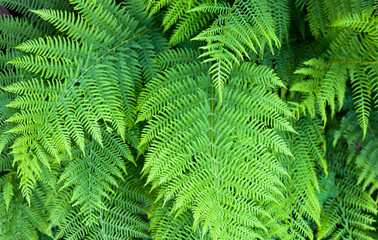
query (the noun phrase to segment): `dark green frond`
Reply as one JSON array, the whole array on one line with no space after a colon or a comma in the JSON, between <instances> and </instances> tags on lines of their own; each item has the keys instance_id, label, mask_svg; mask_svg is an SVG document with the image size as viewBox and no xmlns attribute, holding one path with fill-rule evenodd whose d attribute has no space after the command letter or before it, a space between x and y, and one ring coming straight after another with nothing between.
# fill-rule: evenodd
<instances>
[{"instance_id":1,"label":"dark green frond","mask_svg":"<svg viewBox=\"0 0 378 240\"><path fill-rule=\"evenodd\" d=\"M367 231L374 231L375 229L372 225L374 221L373 216L377 214L377 208L376 204L372 198L358 186L356 182L357 174L356 168L344 166L346 157L345 150L336 145L328 155L330 170L330 174L322 179L320 183L321 192L318 197L323 205L321 217L321 225L317 234L318 239L338 239L352 239L373 240Z\"/></svg>"}]
</instances>

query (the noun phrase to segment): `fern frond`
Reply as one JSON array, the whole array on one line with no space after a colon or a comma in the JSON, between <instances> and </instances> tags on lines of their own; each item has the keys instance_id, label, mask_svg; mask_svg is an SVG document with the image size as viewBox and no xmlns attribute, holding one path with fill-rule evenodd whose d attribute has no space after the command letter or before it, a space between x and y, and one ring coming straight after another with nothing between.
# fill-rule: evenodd
<instances>
[{"instance_id":1,"label":"fern frond","mask_svg":"<svg viewBox=\"0 0 378 240\"><path fill-rule=\"evenodd\" d=\"M55 78L60 79L66 77L66 70L72 63L63 58L62 59L54 58L48 58L36 55L38 56L25 56L21 58L16 58L8 62L8 63L13 65L18 68L23 68L36 74L40 74L41 77L50 78Z\"/></svg>"},{"instance_id":2,"label":"fern frond","mask_svg":"<svg viewBox=\"0 0 378 240\"><path fill-rule=\"evenodd\" d=\"M46 1L40 0L21 0L17 1L9 0L0 0L0 4L3 6L8 8L23 15L27 15L28 14L30 9L32 10L45 8L60 9L66 9L70 6L65 1L55 0L49 1L47 4Z\"/></svg>"},{"instance_id":3,"label":"fern frond","mask_svg":"<svg viewBox=\"0 0 378 240\"><path fill-rule=\"evenodd\" d=\"M87 215L82 213L78 207L71 207L65 194L63 194L56 198L54 204L53 211L51 217L52 221L58 225L59 229L56 238L59 239L104 239L104 238L121 240L122 239L149 238L148 230L149 226L144 217L149 213L148 207L152 204L152 200L142 187L143 185L139 177L139 169L126 164L129 170L128 175L124 177L124 180L117 178L117 186L111 187L110 192L114 192L114 194L109 194L108 197L103 199L103 209L97 209L99 215L90 226L86 220ZM64 208L60 203L66 204Z\"/></svg>"},{"instance_id":4,"label":"fern frond","mask_svg":"<svg viewBox=\"0 0 378 240\"><path fill-rule=\"evenodd\" d=\"M355 179L357 176L356 168L345 166L345 150L337 145L328 156L330 160L330 174L321 180L321 192L319 197L322 200L323 206L321 217L321 225L317 234L318 239L325 239L329 237L332 239L341 239L346 238L372 240L367 231L373 231L376 229L371 225L374 221L372 216L377 214L377 206L373 199L357 185Z\"/></svg>"},{"instance_id":5,"label":"fern frond","mask_svg":"<svg viewBox=\"0 0 378 240\"><path fill-rule=\"evenodd\" d=\"M91 52L89 48L86 43L82 43L69 39L58 36L52 37L47 36L46 38L41 38L30 40L26 42L22 43L14 48L23 52L37 54L35 55L43 56L47 58L67 59L71 59L83 57L89 57Z\"/></svg>"},{"instance_id":6,"label":"fern frond","mask_svg":"<svg viewBox=\"0 0 378 240\"><path fill-rule=\"evenodd\" d=\"M303 109L307 109L312 116L314 116L314 109L318 109L323 121L326 122L327 118L326 107L329 106L331 110L332 117L335 113L336 108L335 99L338 99L338 106L337 111L340 111L343 105L344 94L345 95L347 75L346 67L338 63L328 64L323 60L310 60L304 63L310 68L301 68L294 73L310 76L308 80L295 83L291 88L292 91L297 91L305 93L301 104Z\"/></svg>"},{"instance_id":7,"label":"fern frond","mask_svg":"<svg viewBox=\"0 0 378 240\"><path fill-rule=\"evenodd\" d=\"M355 105L357 116L361 127L365 136L367 130L371 106L371 91L369 79L363 69L358 66L350 68L351 74L351 80L353 92L353 97Z\"/></svg>"},{"instance_id":8,"label":"fern frond","mask_svg":"<svg viewBox=\"0 0 378 240\"><path fill-rule=\"evenodd\" d=\"M159 49L163 49L167 41L160 40L154 44L147 36L142 41L141 37L149 32L154 38L163 39L162 34L148 29L130 15L125 8L117 5L112 1L100 1L94 2L72 1L80 15L67 11L44 9L35 11L41 18L50 22L59 30L67 33L68 37L47 37L25 42L17 48L30 54L10 61L18 68L23 67L44 80L29 79L4 87L5 91L20 95L7 106L20 110L8 120L14 125L10 132L17 136L12 151L18 161L22 162L27 169L19 171L25 178L21 185L25 187L25 196L30 194L36 178L41 174L39 164L49 166L53 156L59 162L59 156L66 153L70 155L73 144L77 144L83 152L85 148L85 134L87 133L101 145L106 145L100 124L108 131L115 131L125 140L127 130L133 126L136 115L136 97L141 85L142 79L150 80L156 74L157 64L152 64ZM146 51L138 51L142 46Z\"/></svg>"},{"instance_id":9,"label":"fern frond","mask_svg":"<svg viewBox=\"0 0 378 240\"><path fill-rule=\"evenodd\" d=\"M0 31L6 33L10 35L17 36L23 40L33 39L44 36L44 34L41 30L36 27L25 18L9 17L11 18L1 17L0 18Z\"/></svg>"},{"instance_id":10,"label":"fern frond","mask_svg":"<svg viewBox=\"0 0 378 240\"><path fill-rule=\"evenodd\" d=\"M151 230L153 239L159 240L168 239L175 239L182 240L186 239L191 240L196 240L200 239L207 240L213 239L209 235L201 232L199 228L193 229L193 225L194 219L189 211L181 215L176 217L171 214L172 204L171 202L164 205L160 202L155 204L154 208L154 212L151 221Z\"/></svg>"},{"instance_id":11,"label":"fern frond","mask_svg":"<svg viewBox=\"0 0 378 240\"><path fill-rule=\"evenodd\" d=\"M231 77L237 77L242 79L248 82L252 82L258 85L262 86L267 89L273 89L277 86L285 88L285 86L275 72L271 69L267 67L262 65L258 65L246 62L239 66L241 67L235 67L233 71L231 73Z\"/></svg>"},{"instance_id":12,"label":"fern frond","mask_svg":"<svg viewBox=\"0 0 378 240\"><path fill-rule=\"evenodd\" d=\"M358 126L357 115L355 111L350 111L341 121L341 126L339 130L334 133L334 145L345 140L348 144L348 153L347 164L351 164L359 170L357 181L358 184L362 184L362 188L372 194L378 189L377 172L378 163L375 160L377 159L377 148L378 150L376 135L378 127L378 123L376 119L377 113L376 111L373 112L369 123L369 127L365 136L362 130Z\"/></svg>"},{"instance_id":13,"label":"fern frond","mask_svg":"<svg viewBox=\"0 0 378 240\"><path fill-rule=\"evenodd\" d=\"M195 12L191 12L189 13L184 15L180 21L177 24L168 43L172 46L176 45L180 43L184 42L199 33L201 29L209 25L210 21L214 18L214 14L210 13Z\"/></svg>"},{"instance_id":14,"label":"fern frond","mask_svg":"<svg viewBox=\"0 0 378 240\"><path fill-rule=\"evenodd\" d=\"M194 218L194 227L200 226L204 233L208 231L215 238L225 238L262 237L267 230L265 225L256 215L263 215L269 217L269 204L275 204L280 201L282 183L275 176L286 173L269 150L286 154L291 154L284 142L273 129L291 131L292 127L282 116L290 117L292 115L278 97L255 85L234 77L223 93L223 105L220 105L219 95L214 92L214 86L206 73L210 66L196 62L176 65L165 70L163 75L156 78L147 85L138 121L148 120L148 126L144 129L141 142L151 144L143 171L154 187L160 186L159 197L166 201L173 199L174 203L172 211L178 215L186 209L192 209Z\"/></svg>"},{"instance_id":15,"label":"fern frond","mask_svg":"<svg viewBox=\"0 0 378 240\"><path fill-rule=\"evenodd\" d=\"M376 37L377 37L378 33L378 29L377 24L378 24L378 20L377 16L372 12L374 11L363 11L357 14L352 14L343 18L339 19L332 24L333 27L337 27L341 28L346 27L354 29L360 32L365 32Z\"/></svg>"},{"instance_id":16,"label":"fern frond","mask_svg":"<svg viewBox=\"0 0 378 240\"><path fill-rule=\"evenodd\" d=\"M312 33L315 37L320 37L320 36L325 30L327 22L326 14L325 13L325 9L322 0L310 0L306 2L306 8L308 12L308 19L310 27L310 29Z\"/></svg>"},{"instance_id":17,"label":"fern frond","mask_svg":"<svg viewBox=\"0 0 378 240\"><path fill-rule=\"evenodd\" d=\"M273 52L273 44L279 47L280 43L276 35L271 14L268 10L270 5L265 1L235 1L232 6L227 5L211 4L200 6L190 11L213 12L220 14L218 18L211 27L203 31L193 39L196 40L206 41L207 45L201 48L207 50L200 57L206 57L205 62L214 62L208 72L212 75L214 84L218 90L220 96L234 64L240 64L240 61L249 57L248 51L253 51L257 53L256 49L264 50L263 46L266 41Z\"/></svg>"},{"instance_id":18,"label":"fern frond","mask_svg":"<svg viewBox=\"0 0 378 240\"><path fill-rule=\"evenodd\" d=\"M8 207L6 204L7 200L0 196L0 223L2 227L0 238L5 240L10 238L14 239L31 240L39 240L40 234L52 237L52 233L47 223L47 213L44 207L46 199L41 195L48 194L48 189L42 189L40 185L34 190L34 194L31 198L32 200L30 205L24 201L18 188L18 181L13 180L12 182L16 187L13 188L14 192L14 196Z\"/></svg>"},{"instance_id":19,"label":"fern frond","mask_svg":"<svg viewBox=\"0 0 378 240\"><path fill-rule=\"evenodd\" d=\"M68 37L72 38L73 40L77 40L81 39L83 41L94 44L95 46L104 47L109 44L109 38L106 38L105 33L100 31L99 28L91 28L88 22L83 17L79 16L74 13L65 11L57 10L48 10L45 9L41 10L32 10L32 12L38 15L38 16L54 25L58 30L62 32L66 32Z\"/></svg>"},{"instance_id":20,"label":"fern frond","mask_svg":"<svg viewBox=\"0 0 378 240\"><path fill-rule=\"evenodd\" d=\"M285 156L281 156L283 165L285 166L290 177L286 178L284 182L286 187L285 194L286 200L284 206L288 215L280 216L285 223L285 227L289 228L287 236L281 239L314 239L314 235L309 222L310 220L319 226L320 222L321 207L318 199L316 193L319 189L319 185L316 170L316 166L321 166L326 174L328 171L327 164L324 156L325 152L325 140L322 134L321 120L307 117L295 121L295 129L298 134L293 134L287 137L287 144L292 148L293 157Z\"/></svg>"},{"instance_id":21,"label":"fern frond","mask_svg":"<svg viewBox=\"0 0 378 240\"><path fill-rule=\"evenodd\" d=\"M287 40L289 35L290 15L290 4L288 0L278 1L273 1L268 1L272 14L275 31L277 37L280 41Z\"/></svg>"},{"instance_id":22,"label":"fern frond","mask_svg":"<svg viewBox=\"0 0 378 240\"><path fill-rule=\"evenodd\" d=\"M104 137L104 145L103 147L95 141L88 142L85 146L84 153L78 149L72 153L73 159L62 174L59 181L65 182L62 188L73 187L72 201L74 202L73 206L80 205L80 213L85 216L83 220L87 225L91 225L98 220L101 209L105 209L104 198L109 198L109 193L112 193L111 186L113 185L118 186L115 177L122 178L122 172L126 172L124 158L130 161L134 161L129 149L122 141L115 136L103 131L102 134Z\"/></svg>"}]
</instances>

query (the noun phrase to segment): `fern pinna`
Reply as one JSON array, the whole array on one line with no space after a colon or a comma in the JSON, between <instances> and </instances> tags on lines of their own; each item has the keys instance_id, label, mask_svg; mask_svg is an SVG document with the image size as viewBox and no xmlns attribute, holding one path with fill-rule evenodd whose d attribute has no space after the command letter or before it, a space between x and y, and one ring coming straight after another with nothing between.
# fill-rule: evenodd
<instances>
[{"instance_id":1,"label":"fern pinna","mask_svg":"<svg viewBox=\"0 0 378 240\"><path fill-rule=\"evenodd\" d=\"M0 0L0 7L6 10L0 21L0 239L72 239L280 239L377 239L378 168L377 123L378 84L377 61L378 55L377 0L283 0L279 1L267 0L174 0Z\"/></svg>"}]
</instances>

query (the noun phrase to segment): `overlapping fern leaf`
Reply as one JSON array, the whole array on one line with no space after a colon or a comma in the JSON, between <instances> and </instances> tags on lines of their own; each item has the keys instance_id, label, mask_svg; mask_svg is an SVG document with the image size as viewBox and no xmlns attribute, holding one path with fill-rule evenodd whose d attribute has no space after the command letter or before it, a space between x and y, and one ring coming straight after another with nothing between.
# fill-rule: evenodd
<instances>
[{"instance_id":1,"label":"overlapping fern leaf","mask_svg":"<svg viewBox=\"0 0 378 240\"><path fill-rule=\"evenodd\" d=\"M0 18L0 239L29 239L34 240L73 239L123 239L252 239L276 240L309 239L376 239L378 191L377 173L378 43L377 0L340 0L334 1L312 0L262 0L174 0L50 0L0 0L0 15L5 6L10 14Z\"/></svg>"},{"instance_id":2,"label":"overlapping fern leaf","mask_svg":"<svg viewBox=\"0 0 378 240\"><path fill-rule=\"evenodd\" d=\"M1 33L0 42L5 51L1 53L0 65L2 69L0 75L1 114L0 125L0 152L11 155L12 151L11 146L22 148L25 147L22 142L17 142L18 135L11 130L15 130L17 123L8 120L15 115L22 115L19 109L9 107L9 104L17 99L17 94L5 91L6 86L18 83L36 77L33 73L20 69L8 64L14 58L22 56L21 52L14 47L23 42L34 38L41 37L46 33L53 33L42 20L34 18L29 15L21 17L15 17L9 16L0 18L0 29ZM20 177L23 195L26 196L28 201L30 196L33 188L36 184L38 177L33 173L40 172L44 169L40 167L36 158L30 155L30 161L24 161L14 166L18 168L17 172ZM22 6L25 2L10 3L5 0L0 3L7 6L14 7L13 11L22 12ZM39 1L37 4L41 4L43 1ZM15 161L19 160L16 156ZM26 153L23 157L27 157Z\"/></svg>"},{"instance_id":3,"label":"overlapping fern leaf","mask_svg":"<svg viewBox=\"0 0 378 240\"><path fill-rule=\"evenodd\" d=\"M292 91L302 92L303 94L300 107L304 113L308 112L313 118L319 110L319 112L323 121L327 122L327 107L329 105L332 117L335 113L335 111L339 111L343 105L343 102L346 89L347 71L346 66L338 63L329 64L322 59L312 59L303 63L307 66L298 70L295 72L309 77L306 80L295 83L291 88Z\"/></svg>"},{"instance_id":4,"label":"overlapping fern leaf","mask_svg":"<svg viewBox=\"0 0 378 240\"><path fill-rule=\"evenodd\" d=\"M156 14L162 9L166 7L168 9L164 13L162 21L162 25L165 32L169 29L174 25L175 25L171 36L169 41L170 45L175 45L186 41L192 37L197 34L205 27L209 25L214 18L214 14L210 13L196 12L190 12L190 10L194 8L203 4L208 4L212 2L211 0L173 0L175 1L167 0L148 0L148 4L147 7L149 11L150 15Z\"/></svg>"},{"instance_id":5,"label":"overlapping fern leaf","mask_svg":"<svg viewBox=\"0 0 378 240\"><path fill-rule=\"evenodd\" d=\"M370 119L369 126L364 139L363 132L358 126L358 122L356 118L356 111L350 111L342 120L340 129L335 133L334 146L338 143L346 141L348 145L348 152L347 163L353 166L354 168L359 170L357 181L357 184L361 184L363 189L372 194L378 189L378 183L377 179L378 171L378 150L377 131L378 133L377 111L374 111Z\"/></svg>"},{"instance_id":6,"label":"overlapping fern leaf","mask_svg":"<svg viewBox=\"0 0 378 240\"><path fill-rule=\"evenodd\" d=\"M39 175L41 165L49 167L51 161L60 161L59 157L63 152L72 155L72 147L77 144L84 153L87 133L101 145L105 145L103 131L115 132L125 140L127 132L133 125L136 116L135 101L143 79L151 78L155 67L153 58L157 51L164 49L165 41L161 36L161 41L142 40L139 38L148 33L153 38L160 34L151 30L151 19L147 20L144 15L139 15L132 9L133 5L121 6L110 0L102 1L70 1L76 12L50 9L34 10L32 12L50 23L66 35L39 38L22 43L15 48L22 51L24 55L13 59L9 63L34 74L33 78L24 79L3 87L5 91L19 96L6 106L20 110L7 120L15 125L10 131L16 138L12 146L14 158L24 167L20 168L20 175L25 180L21 183L24 195L28 198L35 183L34 178ZM140 47L150 49L149 53L139 51ZM150 63L146 67L146 60Z\"/></svg>"},{"instance_id":7,"label":"overlapping fern leaf","mask_svg":"<svg viewBox=\"0 0 378 240\"><path fill-rule=\"evenodd\" d=\"M283 205L288 215L279 216L285 224L283 226L282 232L286 233L288 230L288 234L279 239L314 239L314 235L310 223L313 222L320 227L320 221L321 207L316 194L319 190L317 167L318 165L325 173L329 172L325 158L325 141L322 128L321 120L307 116L300 119L294 122L295 129L298 134L293 134L287 137L287 141L292 150L293 156L282 156L282 162L286 168L289 175L284 182L286 189L284 192L286 200Z\"/></svg>"},{"instance_id":8,"label":"overlapping fern leaf","mask_svg":"<svg viewBox=\"0 0 378 240\"><path fill-rule=\"evenodd\" d=\"M220 96L231 71L235 64L240 64L244 59L249 58L251 52L259 53L259 51L263 53L267 44L273 52L273 47L278 47L281 45L276 33L272 15L274 14L269 9L270 6L269 1L251 1L237 0L231 5L228 3L214 3L204 4L192 9L192 11L216 13L218 17L209 28L203 31L192 39L197 40L206 41L207 45L201 48L206 51L200 57L206 57L204 61L213 63L208 72L212 75L213 82L218 91Z\"/></svg>"},{"instance_id":9,"label":"overlapping fern leaf","mask_svg":"<svg viewBox=\"0 0 378 240\"><path fill-rule=\"evenodd\" d=\"M139 177L139 173L140 169L126 164L128 168L128 174L121 179L117 177L113 178L118 182L117 186L111 185L105 190L107 196L102 196L102 206L95 209L97 215L89 225L88 218L91 215L87 212L83 212L78 206L70 205L70 199L79 192L77 186L72 191L68 189L64 190L54 198L50 206L50 214L51 224L59 229L55 237L57 239L68 239L72 240L87 239L118 239L144 239L149 238L149 225L147 221L147 215L150 214L149 208L152 204L152 200L146 190L142 188L143 184ZM95 189L101 181L100 177L98 181L93 183L89 188ZM87 199L86 205L97 202L92 199ZM93 192L91 196L100 196L102 193ZM87 190L82 194L86 194L92 190Z\"/></svg>"},{"instance_id":10,"label":"overlapping fern leaf","mask_svg":"<svg viewBox=\"0 0 378 240\"><path fill-rule=\"evenodd\" d=\"M40 184L35 188L31 197L31 204L29 205L27 201L22 197L22 194L19 188L20 187L16 172L11 172L1 177L0 181L2 193L0 197L0 221L1 229L0 238L5 240L10 239L35 240L39 240L41 236L48 236L52 237L52 231L47 221L48 219L48 213L45 208L46 200L50 197L52 192L50 188L43 184Z\"/></svg>"},{"instance_id":11,"label":"overlapping fern leaf","mask_svg":"<svg viewBox=\"0 0 378 240\"><path fill-rule=\"evenodd\" d=\"M317 234L317 239L350 239L373 240L374 238L370 235L369 231L375 231L374 222L374 217L377 213L377 206L372 197L359 186L357 185L358 171L355 167L346 165L346 160L347 156L346 149L337 144L335 148L331 148L327 156L330 171L327 177L323 177L320 183L320 187L321 191L319 195L319 199L322 204L321 224Z\"/></svg>"},{"instance_id":12,"label":"overlapping fern leaf","mask_svg":"<svg viewBox=\"0 0 378 240\"><path fill-rule=\"evenodd\" d=\"M190 210L178 216L174 216L171 212L172 208L172 201L164 204L161 200L157 203L155 203L152 209L153 210L153 214L151 218L151 226L152 238L157 240L172 239L180 239L197 240L201 239L206 240L210 240L212 239L209 234L203 233L200 227L193 229L193 224L194 220Z\"/></svg>"},{"instance_id":13,"label":"overlapping fern leaf","mask_svg":"<svg viewBox=\"0 0 378 240\"><path fill-rule=\"evenodd\" d=\"M64 183L62 188L73 188L72 198L73 206L79 206L80 212L84 217L83 222L87 225L92 225L99 217L100 211L106 209L104 199L109 197L110 194L114 194L112 187L118 185L117 179L123 179L123 175L127 173L125 161L133 161L133 157L131 152L127 145L123 142L121 138L104 131L102 133L104 141L103 147L95 140L86 143L84 152L77 148L71 155L71 159L58 180Z\"/></svg>"},{"instance_id":14,"label":"overlapping fern leaf","mask_svg":"<svg viewBox=\"0 0 378 240\"><path fill-rule=\"evenodd\" d=\"M208 73L211 64L202 64L196 60L183 64L179 61L171 67L167 67L163 73L147 84L146 89L141 96L138 121L147 120L148 125L143 131L141 144L150 144L143 171L154 188L159 187L158 200L173 201L172 212L179 215L190 209L193 213L194 228L200 227L203 233L209 232L214 239L227 239L231 238L244 239L262 238L268 234L267 221L272 218L271 209L284 200L282 194L283 184L278 177L287 174L272 152L292 155L283 140L276 131L294 131L287 118L293 116L287 106L274 94L251 79L247 80L240 77L233 77L223 91L223 105ZM166 61L171 63L177 54L166 54ZM250 69L251 73L256 71L255 67ZM184 56L180 58L189 59Z\"/></svg>"},{"instance_id":15,"label":"overlapping fern leaf","mask_svg":"<svg viewBox=\"0 0 378 240\"><path fill-rule=\"evenodd\" d=\"M305 62L306 67L298 69L296 73L311 76L305 81L299 81L292 86L292 91L299 91L305 93L301 103L302 107L307 110L313 117L318 110L324 122L327 120L326 106L330 106L332 116L337 108L341 110L346 89L346 80L350 79L357 117L365 135L366 134L370 113L373 105L377 106L377 83L378 35L377 18L372 8L366 8L369 10L360 10L356 13L351 13L347 14L343 17L335 19L331 23L333 28L329 29L328 37L333 39L330 43L328 50L321 59L312 59ZM335 99L339 100L336 108L335 100Z\"/></svg>"}]
</instances>

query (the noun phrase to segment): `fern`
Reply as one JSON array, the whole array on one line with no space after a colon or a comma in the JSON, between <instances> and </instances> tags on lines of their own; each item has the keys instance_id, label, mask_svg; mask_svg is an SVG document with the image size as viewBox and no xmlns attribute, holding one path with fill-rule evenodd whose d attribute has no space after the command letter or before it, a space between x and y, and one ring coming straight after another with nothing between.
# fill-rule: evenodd
<instances>
[{"instance_id":1,"label":"fern","mask_svg":"<svg viewBox=\"0 0 378 240\"><path fill-rule=\"evenodd\" d=\"M60 227L55 239L125 239L148 238L148 226L144 216L149 213L148 207L153 202L145 191L141 189L141 183L137 177L138 173L133 168L128 174L122 182L118 179L119 185L116 187L110 187L109 193L114 192L103 199L103 207L95 209L98 215L90 225L87 218L89 215L85 214L77 207L69 205L66 195L74 197L75 191L64 192L56 197L52 206L51 219L59 219L59 216L64 216L63 220L55 222L52 224Z\"/></svg>"},{"instance_id":2,"label":"fern","mask_svg":"<svg viewBox=\"0 0 378 240\"><path fill-rule=\"evenodd\" d=\"M322 203L324 203L321 219L321 226L316 236L320 239L324 239L328 237L331 239L341 239L345 238L358 239L374 239L365 231L370 230L375 230L372 224L374 221L372 215L377 215L377 207L372 198L358 187L355 182L356 172L355 168L343 166L343 160L346 157L343 152L343 149L332 149L334 153L330 153L328 157L333 160L329 163L332 172L328 177L321 180L321 192L319 196Z\"/></svg>"},{"instance_id":3,"label":"fern","mask_svg":"<svg viewBox=\"0 0 378 240\"><path fill-rule=\"evenodd\" d=\"M347 16L334 22L332 26L341 29L329 34L335 38L330 44L328 51L325 55L325 59L310 60L303 63L311 67L301 68L295 72L301 74L310 76L308 82L299 81L292 86L291 90L305 93L301 106L304 111L308 111L313 117L317 108L325 123L327 119L326 108L327 104L331 109L331 115L334 115L336 107L334 99L338 98L338 112L341 109L346 89L346 78L348 73L353 92L353 97L360 124L365 134L367 129L371 107L372 99L376 99L376 63L375 61L378 55L376 40L377 31L376 24L377 18L373 17L371 12L363 12ZM352 53L351 49L354 49Z\"/></svg>"},{"instance_id":4,"label":"fern","mask_svg":"<svg viewBox=\"0 0 378 240\"><path fill-rule=\"evenodd\" d=\"M345 94L347 71L346 67L338 63L328 64L322 59L318 60L313 59L303 63L310 67L308 68L302 68L296 71L297 74L301 74L309 76L308 81L295 83L291 88L292 91L297 91L305 93L304 97L301 104L302 109L309 112L311 116L315 116L316 109L319 109L320 114L323 121L326 122L327 118L326 107L329 106L331 110L331 114L334 115L336 110L340 111L343 104L343 99ZM338 107L336 108L335 98L337 99Z\"/></svg>"},{"instance_id":5,"label":"fern","mask_svg":"<svg viewBox=\"0 0 378 240\"><path fill-rule=\"evenodd\" d=\"M358 128L358 124L355 111L350 111L342 120L340 129L335 134L334 145L341 141L346 141L348 144L348 153L347 162L354 165L355 168L360 169L357 183L362 185L363 189L367 189L368 186L369 193L372 194L378 189L377 176L378 171L377 170L378 165L376 161L377 157L377 143L376 139L377 125L376 116L378 112L374 112L373 118L371 120L370 125L365 137L364 141L362 141L363 137L363 132Z\"/></svg>"},{"instance_id":6,"label":"fern","mask_svg":"<svg viewBox=\"0 0 378 240\"><path fill-rule=\"evenodd\" d=\"M241 238L246 236L262 238L267 229L257 217L259 215L270 216L269 205L279 203L282 183L275 175L287 174L268 149L291 155L282 139L273 130L294 131L289 123L279 115L291 116L290 110L277 97L252 82L245 82L235 76L224 91L223 106L220 105L219 95L214 92L214 87L206 73L211 66L194 62L183 65L179 63L165 70L165 73L148 84L142 99L141 113L138 118L138 122L147 119L149 123L142 136L142 144L151 142L145 165L143 170L154 187L160 186L158 198L163 198L167 201L175 196L173 210L179 214L187 209L192 209L194 217L194 226L201 226L205 232L209 231L214 238ZM172 54L167 60L172 63ZM246 172L255 172L252 176ZM250 207L244 204L251 202Z\"/></svg>"},{"instance_id":7,"label":"fern","mask_svg":"<svg viewBox=\"0 0 378 240\"><path fill-rule=\"evenodd\" d=\"M280 216L285 224L282 231L289 233L281 239L314 239L314 235L309 222L311 221L320 226L320 221L321 207L316 194L319 190L319 185L317 175L316 166L321 166L324 172L327 173L328 169L324 154L325 150L325 138L323 140L321 124L320 120L308 117L300 119L294 123L297 135L293 134L287 137L287 142L291 149L293 156L280 156L282 164L285 166L289 175L284 182L286 188L285 193L284 212L289 214Z\"/></svg>"},{"instance_id":8,"label":"fern","mask_svg":"<svg viewBox=\"0 0 378 240\"><path fill-rule=\"evenodd\" d=\"M13 1L0 0L0 14L6 9L0 20L0 239L81 239L252 239L277 240L294 239L377 239L377 151L378 55L377 0L304 1L206 0L124 0Z\"/></svg>"},{"instance_id":9,"label":"fern","mask_svg":"<svg viewBox=\"0 0 378 240\"><path fill-rule=\"evenodd\" d=\"M32 151L33 166L29 164L19 173L25 177L24 190L24 195L28 197L34 184L34 176L39 174L39 161L48 166L45 155L46 151L59 161L59 152L71 153L72 138L84 152L84 135L86 131L103 146L101 128L98 121L103 121L107 130L116 132L125 139L126 130L133 125L135 114L136 91L141 81L140 64L140 59L136 50L140 45L136 39L151 30L138 27L138 22L128 15L126 11L106 0L105 3L72 2L81 14L77 16L72 12L53 10L38 10L34 11L42 18L49 21L61 31L65 31L69 29L68 38L59 37L34 40L22 44L17 48L33 54L14 59L9 62L17 67L23 67L46 80L32 79L5 87L4 90L21 95L7 106L22 110L9 120L18 124L11 131L19 136L12 147L16 161L29 162L26 151ZM118 22L128 26L127 32L119 27L113 30L114 26ZM97 19L99 11L105 12L103 18ZM80 54L68 54L76 51L80 45ZM66 124L64 119L69 119L70 123ZM97 5L99 9L93 12ZM68 70L68 65L73 67Z\"/></svg>"},{"instance_id":10,"label":"fern","mask_svg":"<svg viewBox=\"0 0 378 240\"><path fill-rule=\"evenodd\" d=\"M180 216L175 217L170 213L172 209L172 202L163 205L160 201L153 207L154 213L151 219L151 229L153 238L158 240L163 239L189 239L193 240L202 239L212 239L209 235L202 233L200 228L193 230L192 226L193 226L194 219L189 211L180 215Z\"/></svg>"},{"instance_id":11,"label":"fern","mask_svg":"<svg viewBox=\"0 0 378 240\"><path fill-rule=\"evenodd\" d=\"M0 236L0 239L13 239L38 240L40 235L52 236L52 232L47 223L47 213L44 207L45 194L49 194L42 187L38 186L35 190L33 195L31 198L32 205L31 206L21 197L21 193L18 189L18 184L16 179L9 177L16 174L8 174L7 179L14 179L9 182L8 180L5 186L2 180L3 189L8 187L11 185L14 191L11 197L11 202L4 193L4 197L0 197L0 222L2 229Z\"/></svg>"},{"instance_id":12,"label":"fern","mask_svg":"<svg viewBox=\"0 0 378 240\"><path fill-rule=\"evenodd\" d=\"M274 44L280 47L280 43L276 35L271 14L268 10L269 4L265 1L235 1L233 5L225 4L205 4L191 10L196 11L207 12L219 14L218 19L214 21L211 27L197 35L193 40L200 40L205 41L209 44L201 48L207 51L200 56L209 58L204 61L214 63L209 70L213 77L213 81L221 97L222 91L234 64L238 64L245 58L249 58L248 51L253 51L257 53L257 49L263 51L265 43L272 49Z\"/></svg>"},{"instance_id":13,"label":"fern","mask_svg":"<svg viewBox=\"0 0 378 240\"><path fill-rule=\"evenodd\" d=\"M117 186L117 182L115 177L122 178L123 172L126 172L126 167L123 158L133 161L132 156L130 151L124 143L119 139L105 132L102 132L104 139L106 139L106 143L103 148L95 141L86 144L83 154L80 149L72 153L72 159L70 164L65 169L61 176L59 181L64 181L64 184L62 188L73 187L73 192L72 201L74 202L73 206L77 205L81 206L79 213L86 217L82 220L88 225L90 225L99 218L98 211L102 209L106 209L102 199L106 197L109 198L108 192L112 192L110 187L113 185Z\"/></svg>"}]
</instances>

